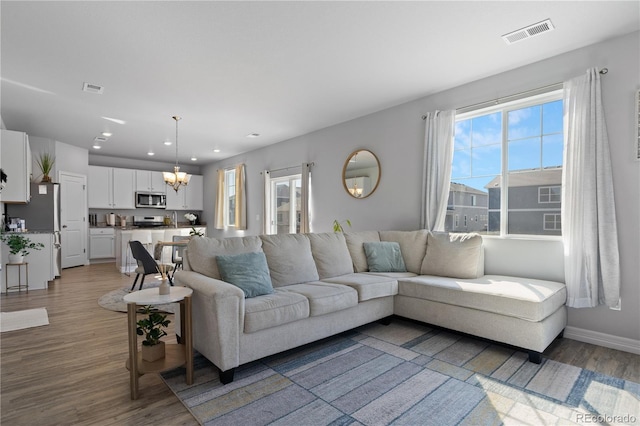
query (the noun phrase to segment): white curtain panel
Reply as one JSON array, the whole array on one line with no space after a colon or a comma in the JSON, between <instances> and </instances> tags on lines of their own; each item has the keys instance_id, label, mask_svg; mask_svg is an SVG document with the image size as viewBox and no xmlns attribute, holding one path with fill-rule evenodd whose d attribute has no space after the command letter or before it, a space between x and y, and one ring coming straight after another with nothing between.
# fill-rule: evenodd
<instances>
[{"instance_id":1,"label":"white curtain panel","mask_svg":"<svg viewBox=\"0 0 640 426\"><path fill-rule=\"evenodd\" d=\"M436 231L444 231L446 212L448 202L453 154L453 142L455 122L455 110L430 112L425 115L425 145L423 163L422 196L421 205L421 219L420 224L421 228Z\"/></svg>"},{"instance_id":2,"label":"white curtain panel","mask_svg":"<svg viewBox=\"0 0 640 426\"><path fill-rule=\"evenodd\" d=\"M246 184L245 165L241 164L235 167L235 183L236 193L235 195L236 199L235 214L235 230L247 230L246 197Z\"/></svg>"},{"instance_id":3,"label":"white curtain panel","mask_svg":"<svg viewBox=\"0 0 640 426\"><path fill-rule=\"evenodd\" d=\"M214 225L215 229L224 229L224 189L225 173L224 169L217 170L216 195L215 218Z\"/></svg>"},{"instance_id":4,"label":"white curtain panel","mask_svg":"<svg viewBox=\"0 0 640 426\"><path fill-rule=\"evenodd\" d=\"M620 281L619 256L613 186L608 138L601 98L600 75L596 68L591 68L585 75L574 78L564 83L564 125L565 137L562 206L562 223L564 248L565 278L568 295L567 306L576 308L593 307L602 304L612 307L618 304Z\"/></svg>"}]
</instances>

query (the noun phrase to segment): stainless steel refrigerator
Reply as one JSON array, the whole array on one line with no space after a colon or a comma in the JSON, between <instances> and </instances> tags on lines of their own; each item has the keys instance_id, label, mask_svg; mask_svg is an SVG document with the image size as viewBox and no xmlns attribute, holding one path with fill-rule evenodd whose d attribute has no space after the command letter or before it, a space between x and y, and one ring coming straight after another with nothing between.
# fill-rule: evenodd
<instances>
[{"instance_id":1,"label":"stainless steel refrigerator","mask_svg":"<svg viewBox=\"0 0 640 426\"><path fill-rule=\"evenodd\" d=\"M53 246L54 254L54 270L56 278L60 276L61 266L60 216L60 196L58 183L31 183L31 201L27 204L9 204L6 206L8 219L13 218L17 218L24 219L27 230L35 232L50 232L54 234L54 242Z\"/></svg>"}]
</instances>

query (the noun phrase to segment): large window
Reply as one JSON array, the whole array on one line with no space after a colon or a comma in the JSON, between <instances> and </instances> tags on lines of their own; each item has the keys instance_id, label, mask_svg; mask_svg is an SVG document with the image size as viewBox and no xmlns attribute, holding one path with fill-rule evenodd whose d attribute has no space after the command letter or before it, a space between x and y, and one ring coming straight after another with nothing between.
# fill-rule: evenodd
<instances>
[{"instance_id":1,"label":"large window","mask_svg":"<svg viewBox=\"0 0 640 426\"><path fill-rule=\"evenodd\" d=\"M563 158L563 108L561 91L557 91L457 116L455 132L451 185L445 229L454 232L477 232L496 235L560 235L560 201ZM479 220L457 221L457 216L479 218Z\"/></svg>"}]
</instances>

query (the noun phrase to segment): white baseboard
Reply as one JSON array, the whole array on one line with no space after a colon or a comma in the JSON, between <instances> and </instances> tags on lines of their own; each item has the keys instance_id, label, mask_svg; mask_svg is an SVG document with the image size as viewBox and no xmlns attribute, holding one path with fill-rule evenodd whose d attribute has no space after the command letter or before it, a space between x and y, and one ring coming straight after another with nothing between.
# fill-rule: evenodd
<instances>
[{"instance_id":1,"label":"white baseboard","mask_svg":"<svg viewBox=\"0 0 640 426\"><path fill-rule=\"evenodd\" d=\"M567 326L564 331L564 337L570 339L614 349L632 353L640 355L640 340L636 340L612 335L593 331L569 326Z\"/></svg>"}]
</instances>

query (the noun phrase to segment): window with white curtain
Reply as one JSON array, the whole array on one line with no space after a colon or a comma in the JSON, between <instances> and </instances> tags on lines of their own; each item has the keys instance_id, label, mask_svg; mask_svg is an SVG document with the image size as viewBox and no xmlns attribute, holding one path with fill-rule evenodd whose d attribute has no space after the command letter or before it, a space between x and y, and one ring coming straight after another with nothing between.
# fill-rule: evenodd
<instances>
[{"instance_id":1,"label":"window with white curtain","mask_svg":"<svg viewBox=\"0 0 640 426\"><path fill-rule=\"evenodd\" d=\"M561 191L563 158L563 113L562 90L550 92L487 108L457 115L456 120L450 194L449 199L456 201L449 204L444 230L459 232L474 232L497 235L561 235L560 221L556 219L560 213L561 204L559 195ZM457 215L487 216L487 220L465 221L462 225L455 219Z\"/></svg>"}]
</instances>

